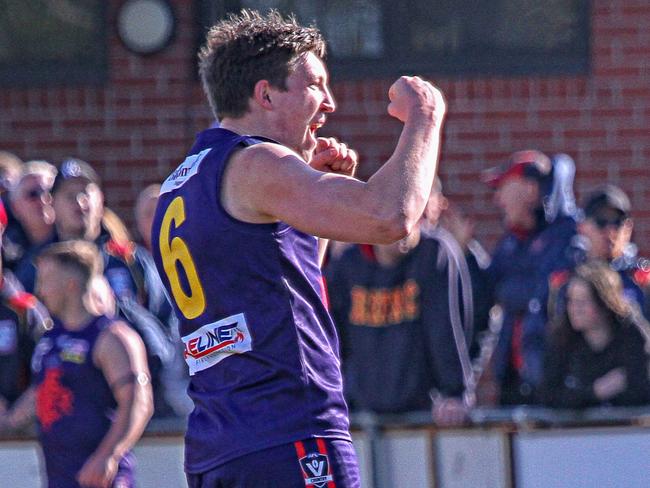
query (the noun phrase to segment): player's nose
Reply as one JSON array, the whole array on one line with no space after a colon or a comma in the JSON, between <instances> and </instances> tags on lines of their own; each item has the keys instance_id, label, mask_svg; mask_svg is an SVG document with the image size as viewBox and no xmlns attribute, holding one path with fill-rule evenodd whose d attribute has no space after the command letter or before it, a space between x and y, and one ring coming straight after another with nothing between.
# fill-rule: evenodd
<instances>
[{"instance_id":1,"label":"player's nose","mask_svg":"<svg viewBox=\"0 0 650 488\"><path fill-rule=\"evenodd\" d=\"M324 99L322 104L322 108L324 112L330 113L336 111L336 103L334 98L329 87L325 87L324 92Z\"/></svg>"}]
</instances>

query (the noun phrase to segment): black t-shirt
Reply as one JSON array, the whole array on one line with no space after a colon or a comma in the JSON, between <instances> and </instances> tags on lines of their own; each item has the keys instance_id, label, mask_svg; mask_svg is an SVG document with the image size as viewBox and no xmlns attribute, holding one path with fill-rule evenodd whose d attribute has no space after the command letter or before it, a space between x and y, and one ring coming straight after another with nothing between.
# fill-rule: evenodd
<instances>
[{"instance_id":1,"label":"black t-shirt","mask_svg":"<svg viewBox=\"0 0 650 488\"><path fill-rule=\"evenodd\" d=\"M449 316L447 269L437 265L439 242L423 236L418 246L392 266L380 266L374 258L371 246L356 246L347 250L340 259L331 263L326 270L331 312L340 333L346 396L353 410L368 410L380 413L396 413L426 409L432 404L428 393L434 388L449 396L459 396L463 391L462 373Z\"/></svg>"},{"instance_id":2,"label":"black t-shirt","mask_svg":"<svg viewBox=\"0 0 650 488\"><path fill-rule=\"evenodd\" d=\"M637 329L630 324L619 330L611 342L601 351L593 351L582 336L567 348L562 348L554 345L550 348L546 359L544 379L540 394L540 400L547 405L559 408L584 408L602 405L623 406L650 404L649 357L645 350L645 341ZM594 395L594 382L616 368L621 368L625 371L627 385L622 392L607 400L600 400Z\"/></svg>"}]
</instances>

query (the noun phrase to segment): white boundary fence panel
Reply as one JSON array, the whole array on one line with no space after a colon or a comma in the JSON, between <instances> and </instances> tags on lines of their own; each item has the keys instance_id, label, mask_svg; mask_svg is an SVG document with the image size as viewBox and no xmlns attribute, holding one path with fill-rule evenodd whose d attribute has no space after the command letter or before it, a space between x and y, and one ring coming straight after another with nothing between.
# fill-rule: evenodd
<instances>
[{"instance_id":1,"label":"white boundary fence panel","mask_svg":"<svg viewBox=\"0 0 650 488\"><path fill-rule=\"evenodd\" d=\"M359 423L364 428L353 431L363 481L362 488L592 488L647 488L650 484L650 417L647 413L633 417L603 418L581 422L565 421L550 427L549 416L535 422L529 417L522 417L515 421L500 413L498 420L471 427L459 429L438 429L424 421L424 417L407 417L397 424L394 418L376 418L371 422ZM179 421L162 428L152 427L134 449L138 461L137 480L139 488L187 488L183 468L183 439ZM0 439L0 488L39 488L44 486L38 443L32 437L18 438Z\"/></svg>"}]
</instances>

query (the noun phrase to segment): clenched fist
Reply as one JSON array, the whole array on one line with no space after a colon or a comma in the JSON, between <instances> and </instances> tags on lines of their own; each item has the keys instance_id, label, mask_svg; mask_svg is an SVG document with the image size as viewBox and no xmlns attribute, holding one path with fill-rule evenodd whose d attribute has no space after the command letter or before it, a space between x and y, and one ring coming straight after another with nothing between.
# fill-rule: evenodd
<instances>
[{"instance_id":1,"label":"clenched fist","mask_svg":"<svg viewBox=\"0 0 650 488\"><path fill-rule=\"evenodd\" d=\"M341 174L349 176L354 176L358 161L358 156L355 150L348 148L346 144L340 142L333 138L321 138L317 138L317 144L309 164L312 168L320 171Z\"/></svg>"},{"instance_id":2,"label":"clenched fist","mask_svg":"<svg viewBox=\"0 0 650 488\"><path fill-rule=\"evenodd\" d=\"M418 77L402 76L391 86L388 93L390 101L388 108L388 113L399 120L405 122L414 116L421 115L440 121L444 115L446 110L446 104L442 92L432 84Z\"/></svg>"}]
</instances>

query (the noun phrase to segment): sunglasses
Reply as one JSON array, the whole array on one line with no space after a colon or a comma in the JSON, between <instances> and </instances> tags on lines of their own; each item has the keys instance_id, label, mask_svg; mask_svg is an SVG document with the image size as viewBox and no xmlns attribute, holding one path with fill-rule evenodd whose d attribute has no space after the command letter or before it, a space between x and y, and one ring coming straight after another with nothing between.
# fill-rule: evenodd
<instances>
[{"instance_id":1,"label":"sunglasses","mask_svg":"<svg viewBox=\"0 0 650 488\"><path fill-rule=\"evenodd\" d=\"M28 200L37 200L41 199L42 195L48 192L46 190L42 188L34 188L24 193L24 197Z\"/></svg>"},{"instance_id":2,"label":"sunglasses","mask_svg":"<svg viewBox=\"0 0 650 488\"><path fill-rule=\"evenodd\" d=\"M620 228L624 222L625 218L621 216L611 217L610 218L604 217L593 217L592 219L596 225L600 229L604 229L610 227Z\"/></svg>"}]
</instances>

